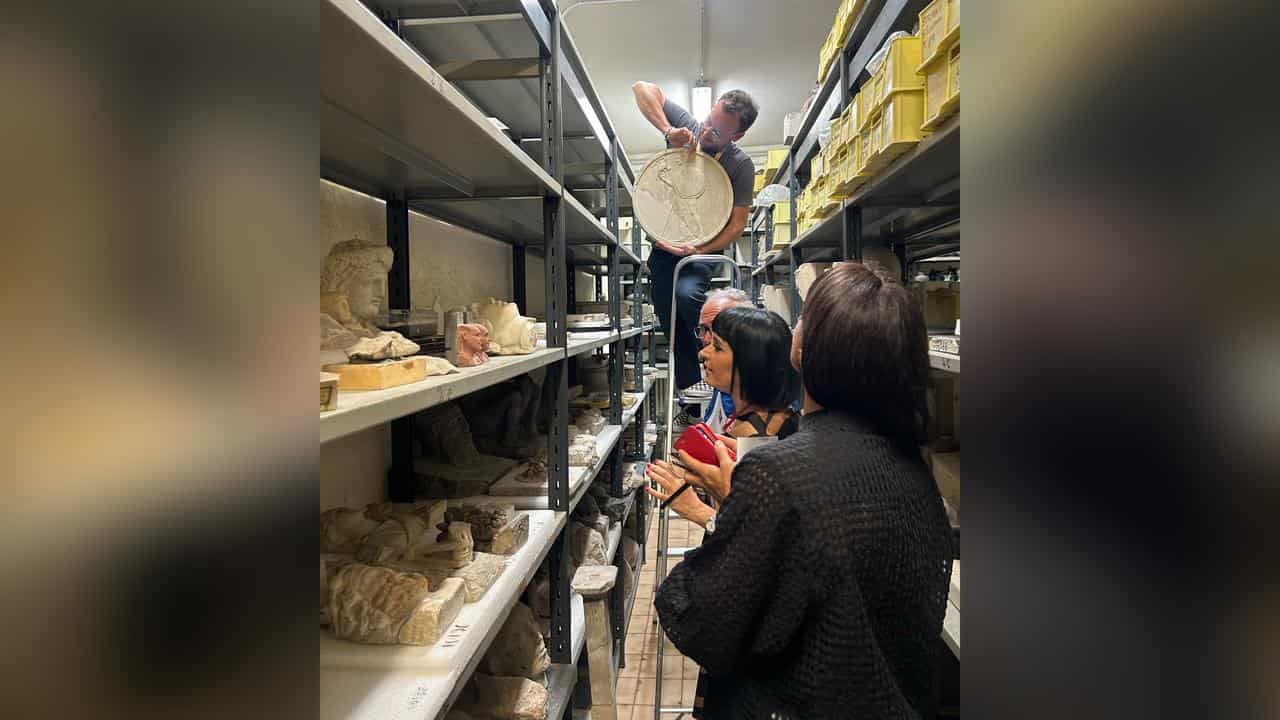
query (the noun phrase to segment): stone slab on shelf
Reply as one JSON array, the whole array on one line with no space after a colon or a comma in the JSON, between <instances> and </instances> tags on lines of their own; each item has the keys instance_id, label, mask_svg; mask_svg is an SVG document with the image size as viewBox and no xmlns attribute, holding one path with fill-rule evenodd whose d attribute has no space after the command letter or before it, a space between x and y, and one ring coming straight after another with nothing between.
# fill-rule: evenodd
<instances>
[{"instance_id":1,"label":"stone slab on shelf","mask_svg":"<svg viewBox=\"0 0 1280 720\"><path fill-rule=\"evenodd\" d=\"M320 415L320 441L324 443L410 414L499 383L548 365L564 357L564 349L540 347L527 355L492 356L489 362L479 366L461 369L460 373L428 377L421 381L382 390L360 391L343 391L338 395L338 408Z\"/></svg>"},{"instance_id":2,"label":"stone slab on shelf","mask_svg":"<svg viewBox=\"0 0 1280 720\"><path fill-rule=\"evenodd\" d=\"M530 515L529 539L516 554L504 557L504 571L478 602L466 604L438 641L431 646L371 645L340 640L322 631L320 646L320 663L322 667L376 668L387 669L408 668L421 669L458 667L481 654L542 561L565 522L565 515L546 511L532 511Z\"/></svg>"}]
</instances>

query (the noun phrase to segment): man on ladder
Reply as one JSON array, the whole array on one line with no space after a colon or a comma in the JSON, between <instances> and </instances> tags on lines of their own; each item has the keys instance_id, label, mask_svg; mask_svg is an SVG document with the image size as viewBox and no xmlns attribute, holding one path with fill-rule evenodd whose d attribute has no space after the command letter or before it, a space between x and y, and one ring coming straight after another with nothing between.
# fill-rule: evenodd
<instances>
[{"instance_id":1,"label":"man on ladder","mask_svg":"<svg viewBox=\"0 0 1280 720\"><path fill-rule=\"evenodd\" d=\"M648 121L663 134L668 148L685 147L697 137L702 151L717 158L729 178L733 191L733 208L728 221L714 238L700 246L675 246L657 239L647 261L652 280L653 298L657 317L671 349L672 382L677 389L684 390L698 383L701 379L697 355L701 345L695 334L698 318L709 289L713 266L707 263L690 263L683 267L679 285L675 287L676 327L671 327L671 302L676 263L684 256L721 253L746 227L754 189L754 163L736 144L753 124L758 114L757 105L743 90L731 90L722 95L701 124L685 109L665 97L661 89L651 83L640 81L632 85L637 106Z\"/></svg>"}]
</instances>

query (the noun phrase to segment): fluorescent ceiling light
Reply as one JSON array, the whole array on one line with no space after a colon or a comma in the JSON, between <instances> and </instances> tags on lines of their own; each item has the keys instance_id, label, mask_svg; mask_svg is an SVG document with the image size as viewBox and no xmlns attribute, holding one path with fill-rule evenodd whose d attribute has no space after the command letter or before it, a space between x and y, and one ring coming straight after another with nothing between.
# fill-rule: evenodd
<instances>
[{"instance_id":1,"label":"fluorescent ceiling light","mask_svg":"<svg viewBox=\"0 0 1280 720\"><path fill-rule=\"evenodd\" d=\"M697 85L692 88L692 96L691 111L694 117L698 122L702 122L710 113L712 106L712 88L708 85Z\"/></svg>"}]
</instances>

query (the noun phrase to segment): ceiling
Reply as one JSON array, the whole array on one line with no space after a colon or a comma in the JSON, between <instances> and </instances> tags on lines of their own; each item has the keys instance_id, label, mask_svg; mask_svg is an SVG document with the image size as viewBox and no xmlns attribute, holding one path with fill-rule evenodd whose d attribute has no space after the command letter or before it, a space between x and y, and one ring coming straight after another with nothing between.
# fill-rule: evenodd
<instances>
[{"instance_id":1,"label":"ceiling","mask_svg":"<svg viewBox=\"0 0 1280 720\"><path fill-rule=\"evenodd\" d=\"M635 0L597 4L588 0L559 0L560 10L596 89L634 165L638 167L650 155L665 148L660 134L638 113L630 86L639 79L656 83L672 99L688 108L689 87L699 78L699 0ZM701 0L706 12L707 50L705 76L717 97L727 89L740 88L752 95L761 110L757 121L739 144L754 156L763 155L765 149L782 143L783 117L787 112L798 111L816 82L818 51L831 27L840 0Z\"/></svg>"}]
</instances>

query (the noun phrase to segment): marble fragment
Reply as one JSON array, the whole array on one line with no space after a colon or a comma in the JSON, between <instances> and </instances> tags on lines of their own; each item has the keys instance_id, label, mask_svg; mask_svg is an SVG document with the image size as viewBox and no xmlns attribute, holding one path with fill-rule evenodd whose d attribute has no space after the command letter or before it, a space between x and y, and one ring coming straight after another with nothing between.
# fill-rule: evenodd
<instances>
[{"instance_id":1,"label":"marble fragment","mask_svg":"<svg viewBox=\"0 0 1280 720\"><path fill-rule=\"evenodd\" d=\"M598 444L593 436L579 435L572 443L568 449L568 461L571 466L591 467L598 459L597 449Z\"/></svg>"},{"instance_id":2,"label":"marble fragment","mask_svg":"<svg viewBox=\"0 0 1280 720\"><path fill-rule=\"evenodd\" d=\"M381 563L404 559L410 557L416 546L435 542L436 530L428 528L426 520L412 513L392 513L366 537L356 554L358 560L365 563Z\"/></svg>"},{"instance_id":3,"label":"marble fragment","mask_svg":"<svg viewBox=\"0 0 1280 720\"><path fill-rule=\"evenodd\" d=\"M400 333L393 331L383 331L372 337L362 338L345 349L349 357L353 359L375 360L398 359L416 354L420 349L418 344L403 337Z\"/></svg>"},{"instance_id":4,"label":"marble fragment","mask_svg":"<svg viewBox=\"0 0 1280 720\"><path fill-rule=\"evenodd\" d=\"M530 607L522 603L516 603L480 664L478 670L490 675L520 677L539 681L550 667L550 660L547 648L542 638L536 616Z\"/></svg>"},{"instance_id":5,"label":"marble fragment","mask_svg":"<svg viewBox=\"0 0 1280 720\"><path fill-rule=\"evenodd\" d=\"M421 544L412 548L405 558L413 562L423 563L429 566L456 569L465 567L472 562L474 554L474 542L469 524L460 522L449 522L441 539L437 542L430 544Z\"/></svg>"},{"instance_id":6,"label":"marble fragment","mask_svg":"<svg viewBox=\"0 0 1280 720\"><path fill-rule=\"evenodd\" d=\"M621 540L619 552L621 553L625 564L629 566L633 571L638 569L640 559L641 549L637 540L629 535L624 534Z\"/></svg>"},{"instance_id":7,"label":"marble fragment","mask_svg":"<svg viewBox=\"0 0 1280 720\"><path fill-rule=\"evenodd\" d=\"M327 608L332 631L338 638L369 644L394 644L425 645L434 643L461 610L465 597L463 581L453 578L446 580L436 592L430 591L427 578L421 575L361 564L352 564L343 568L330 578Z\"/></svg>"},{"instance_id":8,"label":"marble fragment","mask_svg":"<svg viewBox=\"0 0 1280 720\"><path fill-rule=\"evenodd\" d=\"M379 521L368 518L363 510L342 507L323 511L320 516L320 536L322 552L355 552L363 543L366 536L379 526Z\"/></svg>"},{"instance_id":9,"label":"marble fragment","mask_svg":"<svg viewBox=\"0 0 1280 720\"><path fill-rule=\"evenodd\" d=\"M535 319L519 315L517 304L489 298L485 302L473 303L470 307L472 316L475 322L486 326L489 334L488 352L499 355L527 354L533 351L536 345Z\"/></svg>"},{"instance_id":10,"label":"marble fragment","mask_svg":"<svg viewBox=\"0 0 1280 720\"><path fill-rule=\"evenodd\" d=\"M481 717L496 720L547 720L549 697L547 689L528 678L492 676L477 672L458 701L462 711Z\"/></svg>"},{"instance_id":11,"label":"marble fragment","mask_svg":"<svg viewBox=\"0 0 1280 720\"><path fill-rule=\"evenodd\" d=\"M607 547L604 537L594 528L580 523L572 522L571 552L573 563L575 567L603 565L607 564Z\"/></svg>"},{"instance_id":12,"label":"marble fragment","mask_svg":"<svg viewBox=\"0 0 1280 720\"><path fill-rule=\"evenodd\" d=\"M515 514L515 510L513 504L490 501L483 501L474 503L451 504L445 512L445 519L450 522L464 522L470 524L473 539L479 542L492 540L495 535L511 521Z\"/></svg>"},{"instance_id":13,"label":"marble fragment","mask_svg":"<svg viewBox=\"0 0 1280 720\"><path fill-rule=\"evenodd\" d=\"M495 534L491 540L486 543L477 543L477 549L498 555L514 555L526 543L529 533L529 514L521 513L512 518L510 522Z\"/></svg>"}]
</instances>

